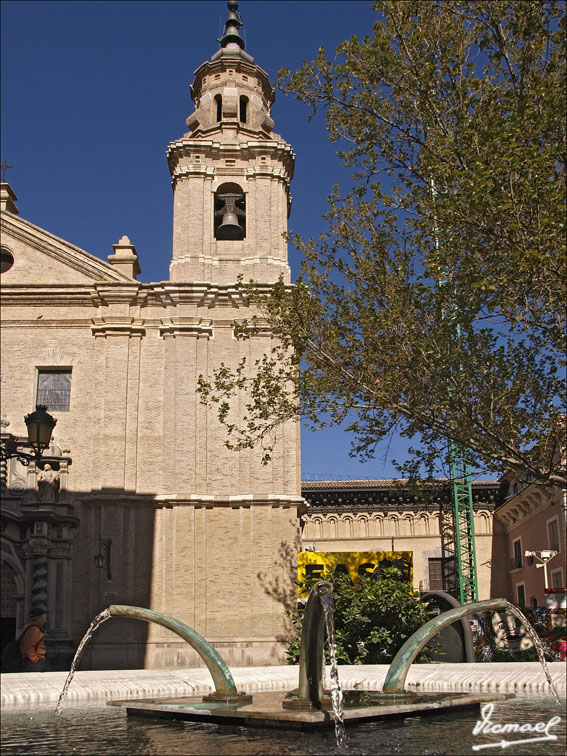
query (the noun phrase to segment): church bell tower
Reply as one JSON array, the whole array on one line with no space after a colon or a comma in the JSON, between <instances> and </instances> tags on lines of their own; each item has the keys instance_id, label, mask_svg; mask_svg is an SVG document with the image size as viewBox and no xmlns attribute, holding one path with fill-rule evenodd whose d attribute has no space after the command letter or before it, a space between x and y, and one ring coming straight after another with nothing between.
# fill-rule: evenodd
<instances>
[{"instance_id":1,"label":"church bell tower","mask_svg":"<svg viewBox=\"0 0 567 756\"><path fill-rule=\"evenodd\" d=\"M191 91L196 110L187 118L188 132L170 144L167 152L174 194L173 250L169 281L157 284L155 294L160 308L154 316L161 339L150 348L162 350L163 433L162 493L156 503L151 608L182 620L220 648L228 665L277 664L285 658L286 608L293 608L299 517L304 509L300 481L299 423L289 419L276 429L271 460L263 465L261 449L246 448L236 452L226 448L226 428L219 423L216 408L202 405L196 389L199 376L210 377L222 364L234 368L245 359L251 370L275 344L267 327L250 329L249 339L237 338L238 327L257 313L237 286L239 279L265 285L290 281L285 238L290 203L289 186L293 174L294 152L274 130L270 110L275 95L267 75L244 49L237 3L232 0L218 51L197 69ZM195 661L184 647L174 649L163 628L149 627L145 665L151 667L190 665ZM230 422L240 423L245 412L246 396L239 395L229 410Z\"/></svg>"},{"instance_id":2,"label":"church bell tower","mask_svg":"<svg viewBox=\"0 0 567 756\"><path fill-rule=\"evenodd\" d=\"M228 0L229 12L219 50L196 70L191 92L196 109L187 119L188 132L170 144L167 153L174 193L173 252L169 280L176 282L205 282L221 285L235 284L239 276L260 283L274 283L282 275L289 282L286 242L283 238L291 205L289 186L294 167L294 152L281 136L273 132L274 122L269 114L276 95L267 74L245 50L245 44L240 32L242 25L235 0Z\"/></svg>"}]
</instances>

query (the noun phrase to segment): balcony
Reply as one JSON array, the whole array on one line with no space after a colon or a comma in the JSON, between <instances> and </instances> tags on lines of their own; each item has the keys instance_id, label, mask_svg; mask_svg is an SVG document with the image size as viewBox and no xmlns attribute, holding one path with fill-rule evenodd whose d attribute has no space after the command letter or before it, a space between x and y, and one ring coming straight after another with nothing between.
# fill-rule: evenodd
<instances>
[{"instance_id":1,"label":"balcony","mask_svg":"<svg viewBox=\"0 0 567 756\"><path fill-rule=\"evenodd\" d=\"M524 567L521 554L513 557L509 560L509 569L510 571L514 570L521 569Z\"/></svg>"}]
</instances>

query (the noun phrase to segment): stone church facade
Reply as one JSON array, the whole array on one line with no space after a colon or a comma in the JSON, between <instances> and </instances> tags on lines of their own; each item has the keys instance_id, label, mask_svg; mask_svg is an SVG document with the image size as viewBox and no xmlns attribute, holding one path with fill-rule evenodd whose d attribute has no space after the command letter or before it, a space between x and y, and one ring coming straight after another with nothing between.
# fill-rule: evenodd
<instances>
[{"instance_id":1,"label":"stone church facade","mask_svg":"<svg viewBox=\"0 0 567 756\"><path fill-rule=\"evenodd\" d=\"M68 664L70 653L94 617L111 603L147 607L180 619L212 641L230 665L273 664L282 660L285 632L283 606L293 593L291 564L297 550L303 501L300 491L299 425L292 422L280 429L271 463L262 465L257 449L234 453L224 447L225 434L212 411L200 404L196 389L199 374L209 375L222 362L234 365L245 355L251 363L270 348L270 334L256 329L246 341L235 338L235 325L252 315L237 285L239 275L265 285L290 276L283 234L287 229L294 151L274 130L270 110L275 96L267 75L244 49L235 8L231 8L220 49L196 71L191 93L196 108L187 120L188 131L170 144L167 154L173 186L173 251L168 282L139 283L140 266L135 248L124 235L106 263L19 216L13 188L2 184L2 437L14 440L25 436L24 416L42 402L57 420L53 445L39 464L3 463L2 546L2 582L9 594L2 618L7 633L21 628L32 605L50 608L48 642L52 669ZM102 625L88 647L82 668L192 666L199 660L187 645L159 625L119 618Z\"/></svg>"}]
</instances>

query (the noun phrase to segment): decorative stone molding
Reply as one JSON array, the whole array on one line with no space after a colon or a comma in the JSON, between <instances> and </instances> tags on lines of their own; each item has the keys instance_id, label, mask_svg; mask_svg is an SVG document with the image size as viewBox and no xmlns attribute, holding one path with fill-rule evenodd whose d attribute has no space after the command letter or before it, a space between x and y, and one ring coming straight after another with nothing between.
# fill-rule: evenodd
<instances>
[{"instance_id":1,"label":"decorative stone molding","mask_svg":"<svg viewBox=\"0 0 567 756\"><path fill-rule=\"evenodd\" d=\"M273 332L267 320L260 318L255 321L250 318L245 318L243 319L233 319L232 326L235 331L238 328L244 331L247 337L272 337Z\"/></svg>"},{"instance_id":2,"label":"decorative stone molding","mask_svg":"<svg viewBox=\"0 0 567 756\"><path fill-rule=\"evenodd\" d=\"M9 184L2 182L0 185L0 209L4 212L8 212L18 216L19 211L15 203L18 199L15 193Z\"/></svg>"},{"instance_id":3,"label":"decorative stone molding","mask_svg":"<svg viewBox=\"0 0 567 756\"><path fill-rule=\"evenodd\" d=\"M108 256L109 263L117 270L130 278L135 279L141 272L137 252L135 246L131 244L130 239L124 234L117 244L113 245L114 254Z\"/></svg>"},{"instance_id":4,"label":"decorative stone molding","mask_svg":"<svg viewBox=\"0 0 567 756\"><path fill-rule=\"evenodd\" d=\"M160 336L163 338L173 338L181 336L191 336L199 338L211 338L213 335L213 321L210 319L205 319L198 317L171 317L173 318L161 319L161 325L159 329Z\"/></svg>"},{"instance_id":5,"label":"decorative stone molding","mask_svg":"<svg viewBox=\"0 0 567 756\"><path fill-rule=\"evenodd\" d=\"M145 336L146 331L143 320L124 316L108 316L100 318L93 318L91 329L93 336L98 337L127 336L140 338Z\"/></svg>"},{"instance_id":6,"label":"decorative stone molding","mask_svg":"<svg viewBox=\"0 0 567 756\"><path fill-rule=\"evenodd\" d=\"M104 306L114 304L129 304L131 305L140 304L140 294L141 284L135 281L126 283L116 284L105 283L95 284L95 288L98 299L97 304Z\"/></svg>"},{"instance_id":7,"label":"decorative stone molding","mask_svg":"<svg viewBox=\"0 0 567 756\"><path fill-rule=\"evenodd\" d=\"M27 542L23 546L24 554L26 558L39 557L47 557L52 547L52 543L50 539L43 537L31 536Z\"/></svg>"}]
</instances>

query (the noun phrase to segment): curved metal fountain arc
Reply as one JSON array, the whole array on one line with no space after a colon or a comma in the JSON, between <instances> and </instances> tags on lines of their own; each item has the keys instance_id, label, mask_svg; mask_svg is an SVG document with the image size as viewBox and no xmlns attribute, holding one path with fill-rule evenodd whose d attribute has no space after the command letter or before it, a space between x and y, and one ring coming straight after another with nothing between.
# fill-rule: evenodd
<instances>
[{"instance_id":1,"label":"curved metal fountain arc","mask_svg":"<svg viewBox=\"0 0 567 756\"><path fill-rule=\"evenodd\" d=\"M192 628L180 621L164 614L140 607L125 605L111 605L107 608L111 616L121 616L153 622L167 628L178 635L192 647L200 656L208 668L213 680L215 688L215 693L204 697L203 701L212 701L217 700L228 701L242 700L242 694L237 691L236 685L226 664L220 655L206 639Z\"/></svg>"},{"instance_id":2,"label":"curved metal fountain arc","mask_svg":"<svg viewBox=\"0 0 567 756\"><path fill-rule=\"evenodd\" d=\"M410 668L419 651L441 630L456 621L470 615L490 610L505 609L509 602L502 598L496 598L463 605L442 613L426 623L414 633L408 639L398 651L391 663L383 687L383 693L398 694L404 692L405 681Z\"/></svg>"}]
</instances>

